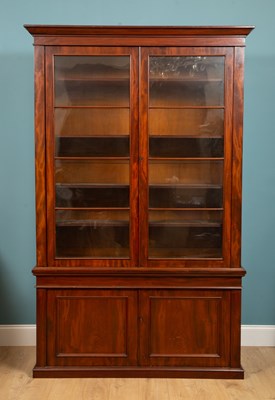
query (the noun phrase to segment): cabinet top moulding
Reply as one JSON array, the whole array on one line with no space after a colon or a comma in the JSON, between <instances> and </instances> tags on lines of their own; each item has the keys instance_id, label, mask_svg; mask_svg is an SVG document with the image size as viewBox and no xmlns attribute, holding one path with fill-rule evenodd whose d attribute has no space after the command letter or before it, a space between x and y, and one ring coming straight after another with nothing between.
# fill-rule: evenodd
<instances>
[{"instance_id":1,"label":"cabinet top moulding","mask_svg":"<svg viewBox=\"0 0 275 400\"><path fill-rule=\"evenodd\" d=\"M80 26L76 25L33 25L27 24L23 25L34 38L34 45L76 45L74 44L99 45L104 44L109 46L117 44L118 39L121 45L134 45L138 46L147 45L153 46L158 44L158 39L161 39L162 46L168 45L173 43L174 46L207 46L244 46L246 37L254 28L254 26L92 26L84 25Z\"/></svg>"}]
</instances>

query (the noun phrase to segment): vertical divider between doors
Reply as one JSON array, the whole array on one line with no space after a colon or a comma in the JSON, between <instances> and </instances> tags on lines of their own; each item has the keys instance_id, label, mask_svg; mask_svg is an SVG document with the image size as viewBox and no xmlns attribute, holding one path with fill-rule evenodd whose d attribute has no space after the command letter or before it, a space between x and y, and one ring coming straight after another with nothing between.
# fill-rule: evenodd
<instances>
[{"instance_id":1,"label":"vertical divider between doors","mask_svg":"<svg viewBox=\"0 0 275 400\"><path fill-rule=\"evenodd\" d=\"M138 48L133 48L131 51L131 68L130 72L131 76L130 81L131 85L130 86L130 125L131 129L130 136L130 185L130 206L131 204L130 214L131 260L132 267L136 267L139 266L139 196L139 124L139 52Z\"/></svg>"},{"instance_id":2,"label":"vertical divider between doors","mask_svg":"<svg viewBox=\"0 0 275 400\"><path fill-rule=\"evenodd\" d=\"M149 50L146 48L141 48L139 52L139 106L139 168L140 172L139 177L139 189L140 197L139 201L140 215L140 267L147 267L148 251L148 203L149 199L148 178L148 97L149 93L148 60Z\"/></svg>"}]
</instances>

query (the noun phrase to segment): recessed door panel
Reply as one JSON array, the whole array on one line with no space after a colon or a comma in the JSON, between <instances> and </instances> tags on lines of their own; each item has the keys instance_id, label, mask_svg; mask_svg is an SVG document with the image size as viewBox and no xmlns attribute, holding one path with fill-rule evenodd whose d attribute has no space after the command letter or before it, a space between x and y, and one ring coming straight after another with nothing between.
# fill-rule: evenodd
<instances>
[{"instance_id":1,"label":"recessed door panel","mask_svg":"<svg viewBox=\"0 0 275 400\"><path fill-rule=\"evenodd\" d=\"M48 365L87 366L131 365L136 363L137 351L137 320L135 316L137 312L137 297L135 291L89 290L54 290L49 292L48 299L48 313L51 321L48 325Z\"/></svg>"},{"instance_id":2,"label":"recessed door panel","mask_svg":"<svg viewBox=\"0 0 275 400\"><path fill-rule=\"evenodd\" d=\"M141 360L144 365L157 366L220 366L227 365L229 361L230 340L229 336L230 316L230 293L225 291L209 290L149 290L141 292L141 341L142 345Z\"/></svg>"}]
</instances>

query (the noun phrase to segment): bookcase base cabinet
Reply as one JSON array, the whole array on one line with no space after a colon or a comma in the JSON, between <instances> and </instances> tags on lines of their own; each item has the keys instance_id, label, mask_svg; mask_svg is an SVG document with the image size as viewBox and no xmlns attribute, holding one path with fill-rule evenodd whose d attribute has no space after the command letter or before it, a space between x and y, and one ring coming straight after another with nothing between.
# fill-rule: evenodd
<instances>
[{"instance_id":1,"label":"bookcase base cabinet","mask_svg":"<svg viewBox=\"0 0 275 400\"><path fill-rule=\"evenodd\" d=\"M241 297L240 278L230 278L230 288L227 281L220 277L213 278L193 277L159 279L155 277L148 280L147 284L141 286L132 279L126 277L116 278L99 277L91 287L87 286L91 277L80 278L63 277L63 285L58 288L58 279L52 276L38 278L37 298L38 338L38 359L34 371L34 377L164 377L213 378L243 378L243 370L240 364L240 301ZM136 277L137 282L142 278Z\"/></svg>"}]
</instances>

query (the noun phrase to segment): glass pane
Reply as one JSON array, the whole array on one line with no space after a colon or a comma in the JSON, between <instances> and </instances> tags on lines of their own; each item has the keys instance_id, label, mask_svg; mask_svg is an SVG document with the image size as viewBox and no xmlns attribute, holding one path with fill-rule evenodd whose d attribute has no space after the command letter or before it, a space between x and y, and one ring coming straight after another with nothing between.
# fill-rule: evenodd
<instances>
[{"instance_id":1,"label":"glass pane","mask_svg":"<svg viewBox=\"0 0 275 400\"><path fill-rule=\"evenodd\" d=\"M130 60L129 56L55 56L55 106L63 106L76 105L81 106L88 105L101 106L99 105L120 106L129 106L129 82Z\"/></svg>"},{"instance_id":2,"label":"glass pane","mask_svg":"<svg viewBox=\"0 0 275 400\"><path fill-rule=\"evenodd\" d=\"M55 77L54 120L55 146L55 159L56 258L129 258L129 211L130 119L130 56L56 56L54 60Z\"/></svg>"},{"instance_id":3,"label":"glass pane","mask_svg":"<svg viewBox=\"0 0 275 400\"><path fill-rule=\"evenodd\" d=\"M56 155L60 157L128 157L129 155L129 137L125 136L112 136L108 137L104 136L97 136L93 137L85 136L83 137L80 136L76 137L60 137L56 138L55 148L56 150Z\"/></svg>"},{"instance_id":4,"label":"glass pane","mask_svg":"<svg viewBox=\"0 0 275 400\"><path fill-rule=\"evenodd\" d=\"M57 160L55 165L56 167L56 183L88 183L119 184L129 184L129 164L128 160L61 160Z\"/></svg>"},{"instance_id":5,"label":"glass pane","mask_svg":"<svg viewBox=\"0 0 275 400\"><path fill-rule=\"evenodd\" d=\"M176 136L166 136L151 136L149 140L149 155L152 157L211 157L223 157L223 146L223 138L211 137L213 138L198 138L183 136L184 137Z\"/></svg>"},{"instance_id":6,"label":"glass pane","mask_svg":"<svg viewBox=\"0 0 275 400\"><path fill-rule=\"evenodd\" d=\"M149 258L222 258L223 189L224 145L224 57L208 56L153 56L149 62L149 119L148 123L149 143Z\"/></svg>"},{"instance_id":7,"label":"glass pane","mask_svg":"<svg viewBox=\"0 0 275 400\"><path fill-rule=\"evenodd\" d=\"M149 105L153 107L172 106L176 107L189 106L222 106L224 103L224 57L203 57L199 56L191 57L182 56L172 57L150 57L150 98Z\"/></svg>"},{"instance_id":8,"label":"glass pane","mask_svg":"<svg viewBox=\"0 0 275 400\"><path fill-rule=\"evenodd\" d=\"M63 210L56 211L56 255L60 258L68 257L73 258L75 257L80 258L125 258L129 257L129 212L125 211L91 210L87 211Z\"/></svg>"},{"instance_id":9,"label":"glass pane","mask_svg":"<svg viewBox=\"0 0 275 400\"><path fill-rule=\"evenodd\" d=\"M219 208L223 206L223 192L222 188L223 174L223 161L155 161L151 160L149 164L149 207L154 208Z\"/></svg>"},{"instance_id":10,"label":"glass pane","mask_svg":"<svg viewBox=\"0 0 275 400\"><path fill-rule=\"evenodd\" d=\"M197 136L204 136L209 137L216 136L220 137L223 136L224 130L224 109L209 109L205 108L195 109L164 109L149 109L149 131L150 135L166 135Z\"/></svg>"},{"instance_id":11,"label":"glass pane","mask_svg":"<svg viewBox=\"0 0 275 400\"><path fill-rule=\"evenodd\" d=\"M149 258L218 258L222 257L222 212L214 211L158 211L149 211Z\"/></svg>"},{"instance_id":12,"label":"glass pane","mask_svg":"<svg viewBox=\"0 0 275 400\"><path fill-rule=\"evenodd\" d=\"M63 109L59 108L55 110L55 133L56 137L61 136L81 136L106 136L129 135L130 128L129 124L130 118L130 113L129 109L121 108L68 108Z\"/></svg>"},{"instance_id":13,"label":"glass pane","mask_svg":"<svg viewBox=\"0 0 275 400\"><path fill-rule=\"evenodd\" d=\"M223 161L202 160L188 161L150 160L149 165L149 183L152 184L180 185L180 184L193 185L208 185L214 184L221 185L223 177Z\"/></svg>"},{"instance_id":14,"label":"glass pane","mask_svg":"<svg viewBox=\"0 0 275 400\"><path fill-rule=\"evenodd\" d=\"M129 187L126 185L95 185L73 184L56 184L56 206L65 208L82 207L106 207L110 208L115 207L129 207Z\"/></svg>"},{"instance_id":15,"label":"glass pane","mask_svg":"<svg viewBox=\"0 0 275 400\"><path fill-rule=\"evenodd\" d=\"M75 161L69 160L56 160L56 207L129 207L129 165L128 161L114 160L110 161L90 160L79 160Z\"/></svg>"}]
</instances>

